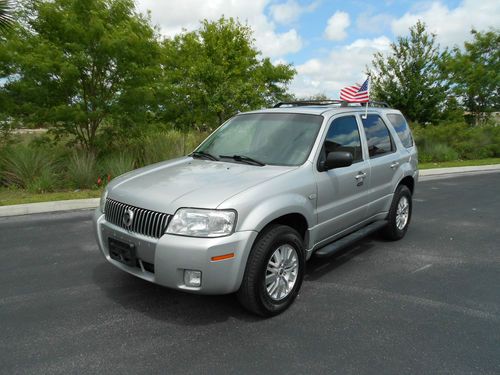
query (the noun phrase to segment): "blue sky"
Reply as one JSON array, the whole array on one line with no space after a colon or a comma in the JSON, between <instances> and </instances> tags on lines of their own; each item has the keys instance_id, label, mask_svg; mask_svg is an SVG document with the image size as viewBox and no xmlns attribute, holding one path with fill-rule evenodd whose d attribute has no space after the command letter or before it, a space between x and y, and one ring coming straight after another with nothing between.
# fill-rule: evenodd
<instances>
[{"instance_id":1,"label":"blue sky","mask_svg":"<svg viewBox=\"0 0 500 375\"><path fill-rule=\"evenodd\" d=\"M339 1L333 0L135 0L140 11L150 10L153 23L159 26L165 36L175 35L184 29L195 30L203 18L214 20L223 15L237 18L253 28L256 47L275 62L292 63L299 72L289 88L298 96L309 96L320 92L336 99L340 87L364 81L363 73L375 52L387 53L391 42L399 35L405 34L410 26L420 19L426 23L431 31L437 33L439 43L443 46L463 45L464 40L471 38L469 32L472 27L482 31L492 27L500 28L500 0L378 0Z\"/></svg>"}]
</instances>

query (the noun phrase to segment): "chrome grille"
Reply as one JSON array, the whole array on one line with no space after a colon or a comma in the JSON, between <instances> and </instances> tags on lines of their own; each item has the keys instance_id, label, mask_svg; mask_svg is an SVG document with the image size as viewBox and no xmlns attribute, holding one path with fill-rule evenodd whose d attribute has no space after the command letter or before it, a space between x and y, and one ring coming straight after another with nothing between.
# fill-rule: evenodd
<instances>
[{"instance_id":1,"label":"chrome grille","mask_svg":"<svg viewBox=\"0 0 500 375\"><path fill-rule=\"evenodd\" d=\"M105 205L105 219L109 222L132 232L155 238L160 238L165 231L168 223L169 215L167 214L140 208L119 202L108 198ZM126 226L123 222L123 217L125 212L130 209L133 213L133 220L131 226Z\"/></svg>"}]
</instances>

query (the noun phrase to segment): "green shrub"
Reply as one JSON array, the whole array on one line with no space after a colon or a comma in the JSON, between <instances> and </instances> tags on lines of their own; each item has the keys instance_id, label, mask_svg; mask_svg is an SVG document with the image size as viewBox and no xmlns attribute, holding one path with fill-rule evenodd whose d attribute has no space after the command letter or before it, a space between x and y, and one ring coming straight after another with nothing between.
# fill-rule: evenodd
<instances>
[{"instance_id":1,"label":"green shrub","mask_svg":"<svg viewBox=\"0 0 500 375\"><path fill-rule=\"evenodd\" d=\"M32 149L25 145L17 145L10 147L4 151L0 161L1 167L1 178L4 184L17 187L24 188L34 187L37 183L45 191L53 189L58 183L58 177L55 172L56 160L55 156L46 150L38 149Z\"/></svg>"},{"instance_id":2,"label":"green shrub","mask_svg":"<svg viewBox=\"0 0 500 375\"><path fill-rule=\"evenodd\" d=\"M140 165L147 165L181 156L186 153L187 140L191 141L191 137L176 130L171 130L169 131L147 135L136 142L136 152L138 161Z\"/></svg>"},{"instance_id":3,"label":"green shrub","mask_svg":"<svg viewBox=\"0 0 500 375\"><path fill-rule=\"evenodd\" d=\"M43 193L52 192L56 190L59 186L59 179L54 175L53 171L47 170L43 170L39 176L38 176L26 186L27 190L33 193Z\"/></svg>"},{"instance_id":4,"label":"green shrub","mask_svg":"<svg viewBox=\"0 0 500 375\"><path fill-rule=\"evenodd\" d=\"M424 147L419 148L419 160L422 162L430 162L447 161L458 160L458 153L451 147L445 144L427 140L423 146Z\"/></svg>"},{"instance_id":5,"label":"green shrub","mask_svg":"<svg viewBox=\"0 0 500 375\"><path fill-rule=\"evenodd\" d=\"M127 153L122 152L114 155L109 156L104 160L102 164L101 171L106 178L113 178L125 173L133 169L134 169L135 160L133 156Z\"/></svg>"},{"instance_id":6,"label":"green shrub","mask_svg":"<svg viewBox=\"0 0 500 375\"><path fill-rule=\"evenodd\" d=\"M96 166L96 159L94 154L82 151L74 151L69 158L66 167L66 176L70 187L76 189L86 189L95 187L98 178L98 174Z\"/></svg>"},{"instance_id":7,"label":"green shrub","mask_svg":"<svg viewBox=\"0 0 500 375\"><path fill-rule=\"evenodd\" d=\"M439 124L424 127L417 125L412 127L420 155L420 160L425 161L443 161L454 160L452 158L464 160L480 159L500 156L500 127L493 125L471 126L465 123L448 123L444 122Z\"/></svg>"}]
</instances>

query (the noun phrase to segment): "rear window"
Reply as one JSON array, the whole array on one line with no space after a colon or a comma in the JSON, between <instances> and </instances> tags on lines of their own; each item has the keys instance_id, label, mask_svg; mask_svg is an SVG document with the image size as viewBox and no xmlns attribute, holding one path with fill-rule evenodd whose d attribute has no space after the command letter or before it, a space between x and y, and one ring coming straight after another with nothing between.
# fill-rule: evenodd
<instances>
[{"instance_id":1,"label":"rear window","mask_svg":"<svg viewBox=\"0 0 500 375\"><path fill-rule=\"evenodd\" d=\"M381 117L377 115L368 115L367 118L363 118L362 121L366 136L368 145L368 149L370 158L384 155L390 153L394 151L393 143L388 129Z\"/></svg>"},{"instance_id":2,"label":"rear window","mask_svg":"<svg viewBox=\"0 0 500 375\"><path fill-rule=\"evenodd\" d=\"M393 126L399 137L403 145L407 148L413 147L413 140L411 132L407 123L404 117L400 114L388 114L387 116L390 122Z\"/></svg>"}]
</instances>

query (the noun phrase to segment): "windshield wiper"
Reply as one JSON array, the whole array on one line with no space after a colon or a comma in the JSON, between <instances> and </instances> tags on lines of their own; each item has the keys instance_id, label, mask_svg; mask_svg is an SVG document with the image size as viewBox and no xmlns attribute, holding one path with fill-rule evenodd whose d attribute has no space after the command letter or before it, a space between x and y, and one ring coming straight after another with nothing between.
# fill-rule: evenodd
<instances>
[{"instance_id":1,"label":"windshield wiper","mask_svg":"<svg viewBox=\"0 0 500 375\"><path fill-rule=\"evenodd\" d=\"M259 161L250 157L242 155L219 155L220 158L229 158L239 162L243 162L249 164L257 165L261 166L265 166L266 164Z\"/></svg>"},{"instance_id":2,"label":"windshield wiper","mask_svg":"<svg viewBox=\"0 0 500 375\"><path fill-rule=\"evenodd\" d=\"M209 153L202 151L195 151L188 155L194 157L198 157L207 159L215 161L219 161L219 159L213 155Z\"/></svg>"}]
</instances>

